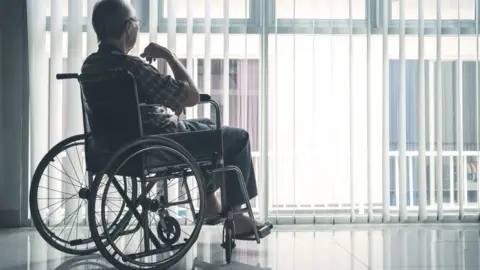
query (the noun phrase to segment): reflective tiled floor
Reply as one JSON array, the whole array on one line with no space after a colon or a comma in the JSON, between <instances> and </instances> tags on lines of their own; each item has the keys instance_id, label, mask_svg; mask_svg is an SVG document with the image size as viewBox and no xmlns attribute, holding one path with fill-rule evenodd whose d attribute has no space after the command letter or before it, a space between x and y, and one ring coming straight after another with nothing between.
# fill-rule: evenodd
<instances>
[{"instance_id":1,"label":"reflective tiled floor","mask_svg":"<svg viewBox=\"0 0 480 270\"><path fill-rule=\"evenodd\" d=\"M480 248L479 225L450 224L446 225L409 225L370 226L364 225L352 226L290 226L286 227L276 226L274 232L259 245L255 243L239 242L235 251L232 265L223 265L223 250L220 246L220 228L204 228L198 242L186 257L171 269L277 269L281 270L304 269L384 269L401 270L412 269L416 270L425 269L451 270L456 269L480 269ZM65 255L49 247L33 229L22 229L20 230L0 230L0 269L56 270L79 269L115 269L98 255L80 258Z\"/></svg>"}]
</instances>

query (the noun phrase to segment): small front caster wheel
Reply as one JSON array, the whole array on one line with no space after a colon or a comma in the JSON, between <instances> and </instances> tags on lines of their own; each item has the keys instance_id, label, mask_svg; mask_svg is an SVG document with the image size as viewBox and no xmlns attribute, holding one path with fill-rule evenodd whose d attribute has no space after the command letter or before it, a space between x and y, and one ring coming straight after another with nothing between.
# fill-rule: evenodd
<instances>
[{"instance_id":1,"label":"small front caster wheel","mask_svg":"<svg viewBox=\"0 0 480 270\"><path fill-rule=\"evenodd\" d=\"M232 252L235 247L235 241L234 237L235 231L235 227L233 217L233 211L230 210L228 214L224 224L223 235L223 241L222 246L225 250L225 254L226 264L231 264Z\"/></svg>"},{"instance_id":2,"label":"small front caster wheel","mask_svg":"<svg viewBox=\"0 0 480 270\"><path fill-rule=\"evenodd\" d=\"M159 223L157 226L157 232L160 240L164 243L170 246L176 243L179 239L181 234L181 230L179 222L174 218L170 216L165 216L164 219L166 225L166 229L165 231Z\"/></svg>"},{"instance_id":3,"label":"small front caster wheel","mask_svg":"<svg viewBox=\"0 0 480 270\"><path fill-rule=\"evenodd\" d=\"M225 232L225 240L224 244L225 252L226 263L229 264L231 264L231 260L233 249L233 244L234 246L233 239L233 230L229 228L227 228Z\"/></svg>"}]
</instances>

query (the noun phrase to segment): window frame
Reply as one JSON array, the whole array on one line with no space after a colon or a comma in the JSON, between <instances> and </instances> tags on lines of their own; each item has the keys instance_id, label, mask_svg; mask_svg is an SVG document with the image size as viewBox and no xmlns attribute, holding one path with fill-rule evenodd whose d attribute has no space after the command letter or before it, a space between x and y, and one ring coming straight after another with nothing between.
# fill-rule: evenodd
<instances>
[{"instance_id":1,"label":"window frame","mask_svg":"<svg viewBox=\"0 0 480 270\"><path fill-rule=\"evenodd\" d=\"M363 0L365 5L365 19L318 19L312 18L290 19L276 19L276 0L266 0L267 4L267 10L272 12L267 12L268 32L272 34L348 34L350 30L350 22L351 22L353 34L366 34L367 30L367 22L370 16L375 9L374 5L370 5L370 10L368 10L368 1L376 2L382 0Z\"/></svg>"},{"instance_id":2,"label":"window frame","mask_svg":"<svg viewBox=\"0 0 480 270\"><path fill-rule=\"evenodd\" d=\"M475 17L474 19L441 19L441 35L474 35L478 33L478 28L480 25L480 21L478 21L479 15L479 6L476 6ZM372 33L382 33L383 17L384 4L388 4L388 17L389 35L398 35L400 32L400 19L392 19L392 0L365 0L374 2L375 10L373 10L373 16L372 21L375 22L372 29ZM405 19L405 35L418 35L418 19ZM437 35L437 20L433 19L426 19L424 22L424 35Z\"/></svg>"}]
</instances>

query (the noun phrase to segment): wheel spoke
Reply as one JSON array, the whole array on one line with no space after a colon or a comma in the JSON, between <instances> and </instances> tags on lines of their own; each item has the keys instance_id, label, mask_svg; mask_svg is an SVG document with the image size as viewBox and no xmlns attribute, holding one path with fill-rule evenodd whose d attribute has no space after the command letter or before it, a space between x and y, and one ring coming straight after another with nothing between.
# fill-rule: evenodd
<instances>
[{"instance_id":1,"label":"wheel spoke","mask_svg":"<svg viewBox=\"0 0 480 270\"><path fill-rule=\"evenodd\" d=\"M49 165L58 171L62 173L69 179L71 184L74 186L72 180L76 182L81 186L82 184L80 181L76 180L70 176L70 175L63 171L62 171L56 167L52 165ZM62 165L61 165L64 170L65 170L64 166ZM54 158L58 159L57 157ZM75 191L78 192L78 190Z\"/></svg>"},{"instance_id":2,"label":"wheel spoke","mask_svg":"<svg viewBox=\"0 0 480 270\"><path fill-rule=\"evenodd\" d=\"M62 182L66 184L72 184L73 186L73 184L74 183L70 183L55 177L43 174L43 176L56 180ZM81 188L81 184L80 186L76 185L74 185L74 186L80 188Z\"/></svg>"}]
</instances>

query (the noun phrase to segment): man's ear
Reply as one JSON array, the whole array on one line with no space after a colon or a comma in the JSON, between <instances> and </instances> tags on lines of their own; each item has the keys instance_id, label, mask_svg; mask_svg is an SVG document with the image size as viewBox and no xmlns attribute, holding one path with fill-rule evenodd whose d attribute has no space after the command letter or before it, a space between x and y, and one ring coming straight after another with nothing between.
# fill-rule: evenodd
<instances>
[{"instance_id":1,"label":"man's ear","mask_svg":"<svg viewBox=\"0 0 480 270\"><path fill-rule=\"evenodd\" d=\"M125 28L124 32L130 34L131 30L132 32L133 26L131 22L128 22L125 26Z\"/></svg>"},{"instance_id":2,"label":"man's ear","mask_svg":"<svg viewBox=\"0 0 480 270\"><path fill-rule=\"evenodd\" d=\"M131 21L127 21L129 22L125 23L124 30L123 28L124 33L129 34L130 34L131 30L132 32L133 27L133 23Z\"/></svg>"}]
</instances>

